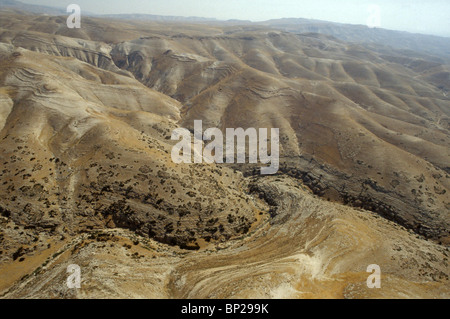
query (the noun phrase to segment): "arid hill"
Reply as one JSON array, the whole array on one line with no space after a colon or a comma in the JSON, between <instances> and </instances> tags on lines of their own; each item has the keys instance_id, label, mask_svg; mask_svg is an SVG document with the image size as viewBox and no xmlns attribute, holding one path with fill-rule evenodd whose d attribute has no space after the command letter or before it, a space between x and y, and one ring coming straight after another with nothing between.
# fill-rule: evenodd
<instances>
[{"instance_id":1,"label":"arid hill","mask_svg":"<svg viewBox=\"0 0 450 319\"><path fill-rule=\"evenodd\" d=\"M82 29L67 29L65 17L36 15L0 11L0 243L0 294L3 298L22 297L230 298L281 298L448 297L448 256L450 212L450 66L443 55L350 42L324 34L281 31L269 25L232 25L228 23L182 23L83 17ZM174 164L171 159L171 132L178 127L193 129L194 120L203 120L203 128L280 128L280 169L276 176L261 176L257 166L248 164ZM66 266L75 263L83 268L83 289L76 291L65 287ZM383 290L371 290L366 287L366 267L378 263L383 271Z\"/></svg>"}]
</instances>

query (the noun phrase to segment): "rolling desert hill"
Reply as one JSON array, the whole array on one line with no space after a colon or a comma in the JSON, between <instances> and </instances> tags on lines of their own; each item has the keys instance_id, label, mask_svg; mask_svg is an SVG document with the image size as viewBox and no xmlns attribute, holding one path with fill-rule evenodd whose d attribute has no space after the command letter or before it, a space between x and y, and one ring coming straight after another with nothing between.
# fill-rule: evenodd
<instances>
[{"instance_id":1,"label":"rolling desert hill","mask_svg":"<svg viewBox=\"0 0 450 319\"><path fill-rule=\"evenodd\" d=\"M280 30L274 23L258 25L131 20L85 17L81 29L67 29L64 17L0 11L0 28L0 297L5 298L325 298L449 298L450 196L450 66L447 53L434 54L444 39L427 39L441 43L425 52L406 38L396 49L387 42L382 46L306 30ZM254 164L173 164L171 132L176 128L193 129L194 120L203 120L203 128L280 128L280 168L276 176L263 176ZM83 289L73 291L64 286L68 264L79 264L83 270ZM366 267L371 264L381 265L383 289L368 289ZM383 32L383 37L392 37L392 44L403 34Z\"/></svg>"},{"instance_id":2,"label":"rolling desert hill","mask_svg":"<svg viewBox=\"0 0 450 319\"><path fill-rule=\"evenodd\" d=\"M334 37L343 41L357 43L366 46L375 51L382 50L386 47L404 51L402 53L406 56L410 54L416 55L419 53L425 55L427 59L442 59L448 63L450 55L450 38L444 37L389 30L381 28L370 28L364 25L353 25L316 20L284 18L286 19L275 19L262 22L261 24L282 30L297 33L318 33Z\"/></svg>"}]
</instances>

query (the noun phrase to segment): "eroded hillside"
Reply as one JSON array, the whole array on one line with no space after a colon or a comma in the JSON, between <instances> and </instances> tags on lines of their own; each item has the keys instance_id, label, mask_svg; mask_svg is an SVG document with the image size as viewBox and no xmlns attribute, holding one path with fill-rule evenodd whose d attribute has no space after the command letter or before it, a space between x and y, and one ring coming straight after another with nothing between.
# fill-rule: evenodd
<instances>
[{"instance_id":1,"label":"eroded hillside","mask_svg":"<svg viewBox=\"0 0 450 319\"><path fill-rule=\"evenodd\" d=\"M430 60L392 49L373 50L319 34L297 34L261 27L139 22L85 18L81 30L68 30L62 17L36 16L2 13L0 31L0 204L1 215L0 292L3 297L73 297L74 292L64 287L65 267L72 262L84 267L84 289L76 297L174 297L179 298L244 297L448 297L448 279L450 136L449 66L437 58ZM171 132L177 127L193 128L194 120L203 120L204 128L280 128L280 167L277 177L263 177L253 165L176 164L171 161ZM365 267L373 263L381 264L387 289L367 291Z\"/></svg>"}]
</instances>

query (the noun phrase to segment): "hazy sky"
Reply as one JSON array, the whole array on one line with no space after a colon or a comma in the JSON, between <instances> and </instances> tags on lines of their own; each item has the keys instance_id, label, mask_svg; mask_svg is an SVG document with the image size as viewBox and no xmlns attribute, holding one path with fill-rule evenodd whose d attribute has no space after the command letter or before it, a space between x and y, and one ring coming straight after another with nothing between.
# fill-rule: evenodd
<instances>
[{"instance_id":1,"label":"hazy sky","mask_svg":"<svg viewBox=\"0 0 450 319\"><path fill-rule=\"evenodd\" d=\"M371 5L377 5L380 9L380 24L382 28L440 35L450 36L450 0L298 0L68 0L22 0L22 2L36 4L64 7L71 3L79 4L81 9L95 13L103 14L120 13L145 13L159 15L192 16L215 18L224 20L231 19L237 19L257 21L280 18L307 18L354 24L366 24L373 11L368 10Z\"/></svg>"}]
</instances>

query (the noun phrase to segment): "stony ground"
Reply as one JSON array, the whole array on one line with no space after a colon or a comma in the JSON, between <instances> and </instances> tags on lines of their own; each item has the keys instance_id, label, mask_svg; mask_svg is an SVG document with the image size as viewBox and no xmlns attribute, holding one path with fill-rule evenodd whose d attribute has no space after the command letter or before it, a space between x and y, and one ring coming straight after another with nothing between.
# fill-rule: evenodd
<instances>
[{"instance_id":1,"label":"stony ground","mask_svg":"<svg viewBox=\"0 0 450 319\"><path fill-rule=\"evenodd\" d=\"M84 29L67 31L58 17L0 13L0 260L0 297L88 298L92 297L169 298L216 298L221 297L302 298L425 297L448 298L448 256L450 209L449 185L450 115L448 64L442 58L391 49L377 50L314 34L296 34L268 28L127 22L112 24L106 20L86 18ZM281 128L280 169L276 176L261 177L258 167L247 165L174 164L171 159L171 132L178 127L193 128L193 121L202 119L205 127ZM67 265L76 263L82 267L83 288L77 291L65 287ZM382 271L382 289L366 289L367 265L379 264Z\"/></svg>"}]
</instances>

